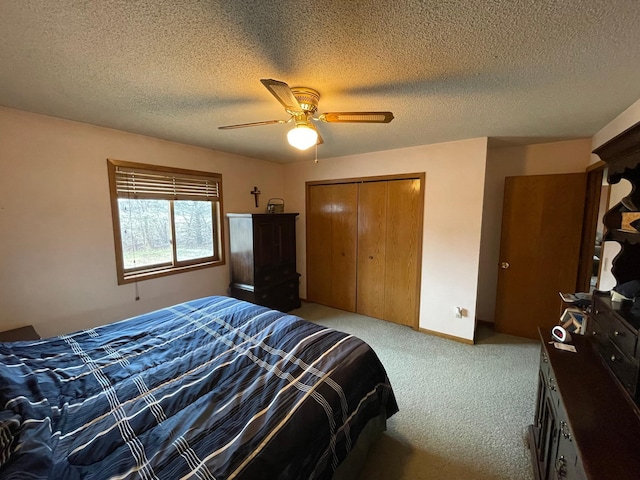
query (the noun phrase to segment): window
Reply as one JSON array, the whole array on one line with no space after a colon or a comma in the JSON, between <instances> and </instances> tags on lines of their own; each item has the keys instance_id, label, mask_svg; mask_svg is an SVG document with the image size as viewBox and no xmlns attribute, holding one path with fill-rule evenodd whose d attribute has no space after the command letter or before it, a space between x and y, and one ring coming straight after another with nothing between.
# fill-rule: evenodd
<instances>
[{"instance_id":1,"label":"window","mask_svg":"<svg viewBox=\"0 0 640 480\"><path fill-rule=\"evenodd\" d=\"M107 159L109 177L118 279L119 285L144 279L177 273L192 269L224 264L221 215L222 193L222 179L220 174L125 162Z\"/></svg>"}]
</instances>

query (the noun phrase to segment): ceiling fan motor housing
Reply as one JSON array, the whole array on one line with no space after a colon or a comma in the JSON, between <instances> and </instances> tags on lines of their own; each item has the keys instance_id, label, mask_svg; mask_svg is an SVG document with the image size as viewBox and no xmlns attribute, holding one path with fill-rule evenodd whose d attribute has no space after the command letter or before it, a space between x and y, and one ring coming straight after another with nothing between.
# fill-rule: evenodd
<instances>
[{"instance_id":1,"label":"ceiling fan motor housing","mask_svg":"<svg viewBox=\"0 0 640 480\"><path fill-rule=\"evenodd\" d=\"M292 87L291 90L294 96L298 102L301 108L305 113L310 114L314 114L317 110L320 96L319 92L313 89L306 87ZM288 112L292 114L294 112Z\"/></svg>"}]
</instances>

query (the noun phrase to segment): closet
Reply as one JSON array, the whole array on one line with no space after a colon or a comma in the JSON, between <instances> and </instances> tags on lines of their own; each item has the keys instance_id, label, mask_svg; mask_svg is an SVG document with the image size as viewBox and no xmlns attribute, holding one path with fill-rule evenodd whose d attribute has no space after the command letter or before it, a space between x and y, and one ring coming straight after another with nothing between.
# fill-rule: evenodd
<instances>
[{"instance_id":1,"label":"closet","mask_svg":"<svg viewBox=\"0 0 640 480\"><path fill-rule=\"evenodd\" d=\"M419 288L421 256L424 174L411 174L400 176L342 180L333 183L307 182L307 297L310 301L417 328L418 322Z\"/></svg>"}]
</instances>

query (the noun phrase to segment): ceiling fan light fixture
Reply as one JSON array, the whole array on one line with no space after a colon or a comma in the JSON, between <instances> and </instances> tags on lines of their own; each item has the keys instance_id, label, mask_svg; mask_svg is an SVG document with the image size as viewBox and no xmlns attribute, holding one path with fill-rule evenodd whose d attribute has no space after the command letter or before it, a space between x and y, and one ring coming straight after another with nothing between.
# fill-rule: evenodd
<instances>
[{"instance_id":1,"label":"ceiling fan light fixture","mask_svg":"<svg viewBox=\"0 0 640 480\"><path fill-rule=\"evenodd\" d=\"M302 123L297 125L287 133L287 138L290 145L300 150L306 150L314 145L316 145L318 141L318 134L316 130L307 124Z\"/></svg>"},{"instance_id":2,"label":"ceiling fan light fixture","mask_svg":"<svg viewBox=\"0 0 640 480\"><path fill-rule=\"evenodd\" d=\"M320 95L318 91L308 87L289 87L286 83L273 79L261 79L260 81L281 104L290 116L287 120L271 120L240 124L220 126L219 130L227 130L264 125L289 123L295 120L295 127L287 133L288 143L295 148L304 151L315 145L320 145L325 142L310 120L333 123L389 123L394 117L392 112L384 111L336 112L321 113L317 118L313 116L317 111Z\"/></svg>"}]
</instances>

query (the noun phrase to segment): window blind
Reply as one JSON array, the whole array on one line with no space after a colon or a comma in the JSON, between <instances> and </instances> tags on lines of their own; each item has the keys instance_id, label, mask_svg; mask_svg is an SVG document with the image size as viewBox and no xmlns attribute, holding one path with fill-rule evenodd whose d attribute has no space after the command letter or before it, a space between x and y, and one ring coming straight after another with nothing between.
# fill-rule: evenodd
<instances>
[{"instance_id":1,"label":"window blind","mask_svg":"<svg viewBox=\"0 0 640 480\"><path fill-rule=\"evenodd\" d=\"M215 200L220 198L220 180L219 176L192 175L170 172L154 171L128 167L116 166L115 173L115 181L117 198L158 199L191 200Z\"/></svg>"}]
</instances>

